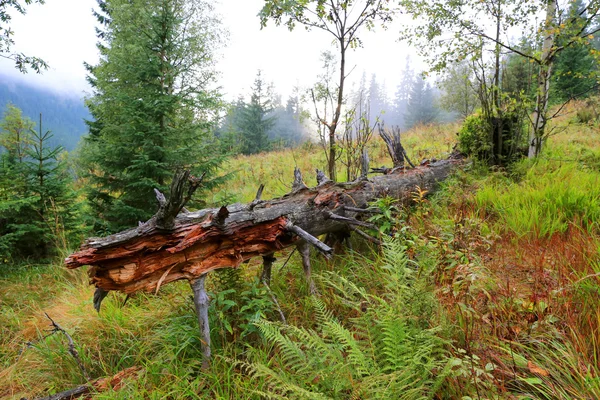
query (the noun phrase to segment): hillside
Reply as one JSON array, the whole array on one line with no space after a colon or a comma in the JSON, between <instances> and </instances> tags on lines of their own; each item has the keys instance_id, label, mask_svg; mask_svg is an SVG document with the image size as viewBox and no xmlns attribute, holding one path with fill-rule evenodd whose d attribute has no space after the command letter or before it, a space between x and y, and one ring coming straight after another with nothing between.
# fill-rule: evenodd
<instances>
[{"instance_id":1,"label":"hillside","mask_svg":"<svg viewBox=\"0 0 600 400\"><path fill-rule=\"evenodd\" d=\"M60 145L69 151L75 148L81 136L88 131L83 119L89 118L89 113L83 103L83 98L76 95L62 95L47 89L42 89L19 82L9 77L0 75L0 110L4 110L8 103L12 103L23 111L23 114L37 123L41 112L43 119L43 131L51 130L54 135L52 145Z\"/></svg>"},{"instance_id":2,"label":"hillside","mask_svg":"<svg viewBox=\"0 0 600 400\"><path fill-rule=\"evenodd\" d=\"M73 388L85 382L79 365L68 352L67 338L58 332L48 337L46 312L73 337L86 372L92 379L117 376L91 397L96 399L155 398L298 398L409 398L490 398L539 399L600 398L599 333L600 210L597 199L600 195L600 131L595 124L582 124L576 116L579 103L553 124L560 133L551 138L542 156L534 162L524 159L508 169L492 170L474 162L455 175L434 195L415 190L413 207L405 207L386 197L374 205L384 212L370 219L381 226L380 237L386 244L379 249L355 236L330 262L313 253L313 274L320 296L310 296L302 270L300 254L288 251L277 253L270 288L259 281L262 260L254 259L240 268L214 271L208 277L213 365L203 370L200 338L189 286L184 283L164 285L157 294L137 294L127 301L122 294L111 292L97 315L91 305L92 292L83 270L67 271L63 265L13 265L0 268L0 397L15 399L45 395ZM233 173L230 183L213 194L212 202L249 201L260 183L267 183L264 199L288 192L294 164L304 170L308 186L316 184L309 171L324 164L322 149L307 144L304 148L232 158L222 168ZM452 148L456 125L414 128L403 136L407 151L414 160L443 156ZM374 139L368 148L376 166L386 162L383 143ZM288 324L281 324L279 306Z\"/></svg>"}]
</instances>

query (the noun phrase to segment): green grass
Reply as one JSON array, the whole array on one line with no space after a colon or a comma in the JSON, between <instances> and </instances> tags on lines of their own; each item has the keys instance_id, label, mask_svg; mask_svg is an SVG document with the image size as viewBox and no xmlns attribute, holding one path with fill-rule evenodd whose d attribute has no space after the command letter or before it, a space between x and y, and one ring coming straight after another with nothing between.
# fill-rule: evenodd
<instances>
[{"instance_id":1,"label":"green grass","mask_svg":"<svg viewBox=\"0 0 600 400\"><path fill-rule=\"evenodd\" d=\"M549 237L557 233L565 233L571 224L577 224L590 231L597 231L600 218L600 174L575 163L560 165L547 160L540 160L528 168L524 176L517 181L505 176L490 176L477 192L475 199L477 205L483 213L491 214L497 222L501 232L509 231L519 236Z\"/></svg>"}]
</instances>

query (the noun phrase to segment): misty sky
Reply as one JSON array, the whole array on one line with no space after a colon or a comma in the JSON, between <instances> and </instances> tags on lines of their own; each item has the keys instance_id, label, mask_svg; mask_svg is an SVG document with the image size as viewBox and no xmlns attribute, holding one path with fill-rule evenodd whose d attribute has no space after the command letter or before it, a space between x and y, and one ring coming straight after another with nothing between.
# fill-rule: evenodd
<instances>
[{"instance_id":1,"label":"misty sky","mask_svg":"<svg viewBox=\"0 0 600 400\"><path fill-rule=\"evenodd\" d=\"M301 26L291 33L284 27L276 27L271 22L266 29L261 30L257 14L263 4L263 0L222 0L216 7L224 27L229 33L228 46L221 51L218 67L221 74L219 83L227 99L232 100L241 95L247 95L258 70L262 68L265 79L274 82L277 90L285 98L291 93L293 86L308 87L312 85L320 71L319 53L328 49L335 51L330 35L317 30L307 31ZM31 73L22 76L9 61L0 58L0 71L3 75L53 89L66 94L79 94L87 89L83 61L93 63L97 60L96 41L94 28L96 22L90 11L96 4L95 0L47 0L46 4L28 6L26 16L15 15L11 23L17 45L12 50L44 58L50 65L50 69L42 75ZM396 41L400 20L385 30L377 28L376 32L367 32L362 35L365 48L348 52L348 70L353 68L350 80L358 81L364 70L370 80L370 73L376 73L379 81L386 84L388 94L392 95L399 80L407 51L407 46ZM414 69L421 69L415 64Z\"/></svg>"}]
</instances>

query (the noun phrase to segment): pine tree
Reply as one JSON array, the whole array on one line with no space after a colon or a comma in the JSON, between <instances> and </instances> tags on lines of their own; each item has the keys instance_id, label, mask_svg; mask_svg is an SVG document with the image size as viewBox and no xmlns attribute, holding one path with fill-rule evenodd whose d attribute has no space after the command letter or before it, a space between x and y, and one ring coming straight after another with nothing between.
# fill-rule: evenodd
<instances>
[{"instance_id":1,"label":"pine tree","mask_svg":"<svg viewBox=\"0 0 600 400\"><path fill-rule=\"evenodd\" d=\"M222 118L215 132L219 142L219 146L222 152L229 154L237 154L241 152L242 146L240 139L241 135L238 129L242 124L241 121L241 117L246 104L242 96L240 96L237 100L228 104L226 109L226 113Z\"/></svg>"},{"instance_id":2,"label":"pine tree","mask_svg":"<svg viewBox=\"0 0 600 400\"><path fill-rule=\"evenodd\" d=\"M528 97L531 101L535 101L535 92L537 67L528 60L515 53L508 53L503 59L502 77L501 82L501 92L506 94L511 98L516 99L522 94ZM532 52L535 45L529 38L523 37L518 47L521 52L527 53Z\"/></svg>"},{"instance_id":3,"label":"pine tree","mask_svg":"<svg viewBox=\"0 0 600 400\"><path fill-rule=\"evenodd\" d=\"M286 111L284 120L288 122L290 133L288 143L291 146L299 144L306 140L308 136L307 126L305 125L305 121L308 117L309 113L303 109L299 87L295 86L292 93L286 103Z\"/></svg>"},{"instance_id":4,"label":"pine tree","mask_svg":"<svg viewBox=\"0 0 600 400\"><path fill-rule=\"evenodd\" d=\"M30 131L35 125L30 119L22 116L22 111L12 104L8 104L6 108L0 128L3 133L0 137L0 145L6 150L6 161L11 164L23 163L28 150L32 143L32 139L30 136Z\"/></svg>"},{"instance_id":5,"label":"pine tree","mask_svg":"<svg viewBox=\"0 0 600 400\"><path fill-rule=\"evenodd\" d=\"M479 104L475 87L472 70L468 63L464 62L452 66L448 71L440 86L443 91L440 101L441 106L448 112L458 112L463 119L471 115Z\"/></svg>"},{"instance_id":6,"label":"pine tree","mask_svg":"<svg viewBox=\"0 0 600 400\"><path fill-rule=\"evenodd\" d=\"M33 130L34 123L30 120L22 117L19 109L9 105L0 126L2 133L2 145L5 151L0 155L0 259L33 257L37 259L54 255L58 249L65 250L71 239L79 233L78 220L78 209L75 192L70 186L72 180L61 157L63 151L61 147L49 148L48 143L52 137L50 131L43 132L41 115L38 131Z\"/></svg>"},{"instance_id":7,"label":"pine tree","mask_svg":"<svg viewBox=\"0 0 600 400\"><path fill-rule=\"evenodd\" d=\"M36 252L44 257L52 254L58 250L67 250L69 245L80 233L82 229L78 226L80 210L75 191L71 188L72 178L67 170L67 166L62 156L65 150L61 147L52 147L48 145L54 135L49 131L44 131L42 125L42 115L40 115L38 130L31 130L32 144L28 152L27 174L31 182L30 193L36 198L35 211L39 235L37 239L39 244L36 248ZM30 249L33 243L28 243Z\"/></svg>"},{"instance_id":8,"label":"pine tree","mask_svg":"<svg viewBox=\"0 0 600 400\"><path fill-rule=\"evenodd\" d=\"M293 93L287 99L285 107L279 106L272 111L269 116L274 118L274 123L268 134L270 141L281 146L289 147L294 146L302 142L306 137L306 128L303 122L305 116L300 103L299 89L296 86Z\"/></svg>"},{"instance_id":9,"label":"pine tree","mask_svg":"<svg viewBox=\"0 0 600 400\"><path fill-rule=\"evenodd\" d=\"M438 113L435 103L433 90L430 84L426 82L420 75L415 80L411 89L409 102L408 100L405 116L405 120L406 128L410 128L418 124L427 124L435 121Z\"/></svg>"},{"instance_id":10,"label":"pine tree","mask_svg":"<svg viewBox=\"0 0 600 400\"><path fill-rule=\"evenodd\" d=\"M250 103L246 104L240 119L241 124L240 128L242 147L242 153L247 154L253 154L268 150L270 145L268 135L268 131L274 126L275 117L267 115L273 111L272 103L267 93L261 71L258 71L252 90Z\"/></svg>"},{"instance_id":11,"label":"pine tree","mask_svg":"<svg viewBox=\"0 0 600 400\"><path fill-rule=\"evenodd\" d=\"M396 87L395 97L389 115L386 115L385 120L388 125L395 126L399 126L403 128L407 128L405 120L405 115L407 111L407 107L410 97L410 93L415 80L414 72L411 66L411 62L410 57L407 57L405 61L405 65L400 84Z\"/></svg>"},{"instance_id":12,"label":"pine tree","mask_svg":"<svg viewBox=\"0 0 600 400\"><path fill-rule=\"evenodd\" d=\"M219 41L216 20L210 16L211 7L201 0L100 0L100 11L96 13L100 27L97 31L101 56L99 64L88 67L90 83L94 89L94 95L87 101L93 120L89 122L90 134L84 144L82 159L88 181L88 195L94 214L94 230L106 233L126 228L148 219L157 210L153 188L165 191L174 172L180 168L189 168L195 173L214 170L220 159L211 154L211 121L219 104L217 95L210 89L215 78L213 66L212 49Z\"/></svg>"},{"instance_id":13,"label":"pine tree","mask_svg":"<svg viewBox=\"0 0 600 400\"><path fill-rule=\"evenodd\" d=\"M355 113L360 114L359 110L363 111L368 109L369 105L369 93L367 87L367 78L366 73L367 72L363 71L362 75L357 87L353 89L350 97L351 99L349 106L353 107Z\"/></svg>"},{"instance_id":14,"label":"pine tree","mask_svg":"<svg viewBox=\"0 0 600 400\"><path fill-rule=\"evenodd\" d=\"M31 120L22 116L21 110L8 104L0 124L0 190L0 262L13 256L17 257L21 255L22 246L20 244L36 237L35 232L35 225L29 220L35 220L36 216L32 211L36 202L36 198L30 194L26 163L26 155L32 143L30 131L34 124Z\"/></svg>"},{"instance_id":15,"label":"pine tree","mask_svg":"<svg viewBox=\"0 0 600 400\"><path fill-rule=\"evenodd\" d=\"M587 97L591 95L593 89L597 87L597 73L598 67L596 59L592 54L593 48L591 41L587 38L578 40L558 54L553 66L554 71L551 94L553 98L560 101L564 101L574 98ZM576 20L585 20L587 16L583 5L582 0L576 0L571 3L569 11L569 18ZM571 38L563 38L563 41L573 40Z\"/></svg>"},{"instance_id":16,"label":"pine tree","mask_svg":"<svg viewBox=\"0 0 600 400\"><path fill-rule=\"evenodd\" d=\"M219 139L221 148L227 153L232 154L245 152L249 155L251 151L257 152L267 150L273 145L284 147L294 146L301 142L306 136L306 128L303 122L305 115L300 103L299 88L295 88L293 93L286 102L285 108L281 103L280 96L271 94L272 89L268 88L266 96L258 96L265 99L262 109L264 115L259 120L261 107L253 107L252 103L246 103L241 96L237 101L230 103L226 114L222 119L216 131ZM254 134L250 128L257 127L266 130L267 139L261 138L260 148L250 149L254 145L246 139ZM265 92L262 88L265 82L261 82L261 92ZM265 106L265 102L273 105L270 107ZM252 113L257 111L256 118ZM260 125L256 121L261 121Z\"/></svg>"},{"instance_id":17,"label":"pine tree","mask_svg":"<svg viewBox=\"0 0 600 400\"><path fill-rule=\"evenodd\" d=\"M385 119L385 115L387 106L386 96L383 88L377 81L376 75L372 74L368 92L368 108L367 106L369 124L372 125L376 123L379 120Z\"/></svg>"}]
</instances>

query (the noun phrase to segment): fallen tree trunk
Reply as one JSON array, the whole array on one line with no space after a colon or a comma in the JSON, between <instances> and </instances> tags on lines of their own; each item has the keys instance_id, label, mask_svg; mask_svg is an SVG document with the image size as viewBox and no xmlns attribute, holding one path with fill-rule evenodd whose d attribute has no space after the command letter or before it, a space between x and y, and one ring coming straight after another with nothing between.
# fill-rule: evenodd
<instances>
[{"instance_id":1,"label":"fallen tree trunk","mask_svg":"<svg viewBox=\"0 0 600 400\"><path fill-rule=\"evenodd\" d=\"M89 238L78 251L65 260L68 269L90 264L90 283L106 291L115 290L127 293L139 291L158 291L161 285L181 279L193 281L210 271L221 268L234 268L252 257L265 256L292 245L300 239L310 243L326 254L332 252L329 247L317 239L319 235L366 226L356 218L374 199L387 196L408 200L416 187L430 191L461 162L460 157L453 157L409 170L349 183L334 183L326 179L318 187L308 188L304 185L298 171L292 192L282 197L267 201L257 199L248 204L235 204L217 209L208 209L180 214L166 222L155 217L138 227L103 238ZM183 208L183 203L176 200L175 214ZM164 205L164 197L159 202Z\"/></svg>"},{"instance_id":2,"label":"fallen tree trunk","mask_svg":"<svg viewBox=\"0 0 600 400\"><path fill-rule=\"evenodd\" d=\"M91 264L90 283L96 286L93 306L99 311L101 302L110 290L132 293L141 290L157 292L163 284L187 278L192 288L201 336L204 368L208 367L211 354L208 312L209 302L204 283L208 272L221 268L235 268L251 258L262 255L264 262L263 281L268 288L274 252L295 244L301 255L304 272L312 294L316 293L316 286L312 283L309 252L311 244L328 257L333 250L317 238L323 234L341 234L353 231L374 242L380 241L359 229L374 227L359 219L361 214L373 212L366 207L372 201L385 195L408 201L415 189L432 191L440 180L445 179L462 160L458 155L446 160L424 164L410 171L399 169L385 175L349 183L334 183L317 170L318 186L310 189L303 183L300 171L296 168L292 192L280 198L267 201L260 200L263 184L258 190L256 199L248 204L236 204L226 207L189 212L183 208L203 179L190 177L188 172L179 172L173 180L168 201L161 192L156 191L160 210L148 221L135 228L106 237L88 239L80 249L65 260L67 267L73 268ZM368 165L363 165L363 170L368 172Z\"/></svg>"}]
</instances>

